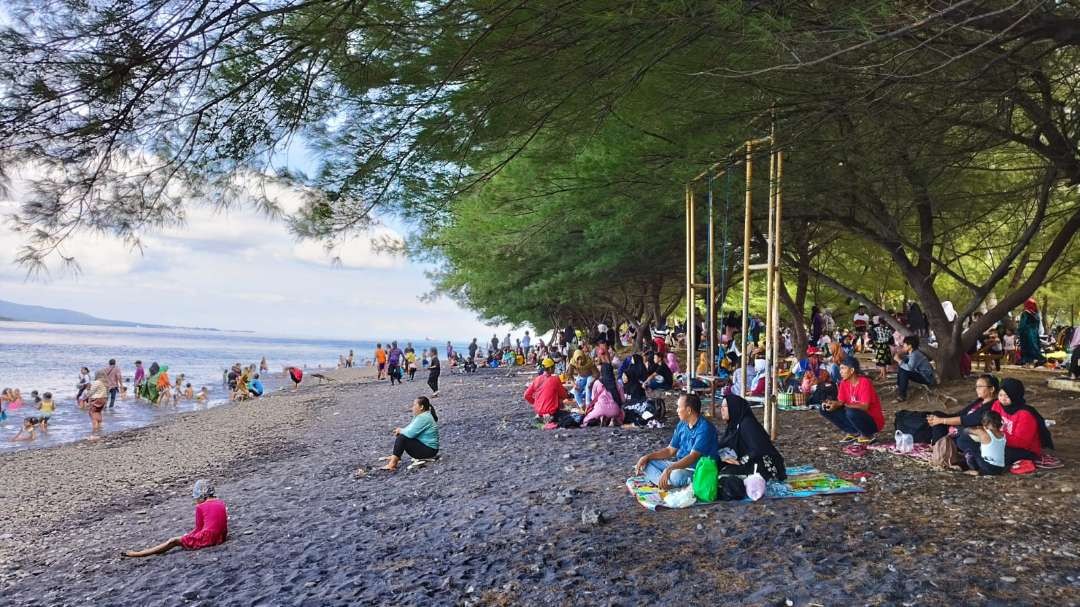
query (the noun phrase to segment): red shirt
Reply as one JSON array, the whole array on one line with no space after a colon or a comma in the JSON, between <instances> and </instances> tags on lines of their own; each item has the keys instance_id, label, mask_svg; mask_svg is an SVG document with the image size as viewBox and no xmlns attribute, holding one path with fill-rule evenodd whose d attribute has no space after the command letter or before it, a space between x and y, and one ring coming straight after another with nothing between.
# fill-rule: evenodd
<instances>
[{"instance_id":1,"label":"red shirt","mask_svg":"<svg viewBox=\"0 0 1080 607\"><path fill-rule=\"evenodd\" d=\"M192 550L209 547L223 543L227 536L227 510L224 502L219 499L212 498L196 505L195 514L195 529L181 538L181 545L186 549Z\"/></svg>"},{"instance_id":2,"label":"red shirt","mask_svg":"<svg viewBox=\"0 0 1080 607\"><path fill-rule=\"evenodd\" d=\"M857 384L853 386L849 380L841 380L838 387L838 401L846 405L853 403L868 404L866 411L873 419L879 432L884 428L884 419L880 400L870 379L859 375Z\"/></svg>"},{"instance_id":3,"label":"red shirt","mask_svg":"<svg viewBox=\"0 0 1080 607\"><path fill-rule=\"evenodd\" d=\"M532 405L537 415L553 415L560 407L562 400L570 398L569 394L558 377L553 375L549 375L545 373L535 378L525 391L524 398L528 403Z\"/></svg>"},{"instance_id":4,"label":"red shirt","mask_svg":"<svg viewBox=\"0 0 1080 607\"><path fill-rule=\"evenodd\" d=\"M1026 450L1038 456L1041 452L1041 442L1038 429L1038 420L1028 410L1020 409L1014 414L1007 414L1000 402L995 402L991 409L1002 416L1002 427L1006 440L1006 446Z\"/></svg>"},{"instance_id":5,"label":"red shirt","mask_svg":"<svg viewBox=\"0 0 1080 607\"><path fill-rule=\"evenodd\" d=\"M653 342L655 347L655 351L661 354L666 354L667 349L666 342L664 338L659 336L653 337Z\"/></svg>"}]
</instances>

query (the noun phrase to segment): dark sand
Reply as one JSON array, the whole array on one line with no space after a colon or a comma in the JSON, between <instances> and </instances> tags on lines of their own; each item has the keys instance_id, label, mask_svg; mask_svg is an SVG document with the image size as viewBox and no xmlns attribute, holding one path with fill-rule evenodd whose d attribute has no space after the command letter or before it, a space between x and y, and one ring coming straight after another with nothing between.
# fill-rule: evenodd
<instances>
[{"instance_id":1,"label":"dark sand","mask_svg":"<svg viewBox=\"0 0 1080 607\"><path fill-rule=\"evenodd\" d=\"M438 407L444 460L419 470L353 478L358 465L371 470L393 445L389 430L408 422L411 397L428 392L421 379L401 387L355 379L171 419L157 426L110 436L102 441L10 454L2 458L5 479L0 498L0 605L782 605L1074 605L1080 603L1080 523L1076 518L1080 433L1076 398L1035 385L1031 402L1059 423L1053 430L1068 468L1024 477L976 478L933 470L912 460L877 453L858 460L841 454L836 435L815 412L781 413L781 447L790 465L809 463L832 472L870 471L867 494L712 506L650 513L629 498L623 483L637 457L669 440L672 426L662 430L588 429L537 431L520 396L528 377L482 372L475 376L444 376ZM202 475L214 479L230 513L230 540L221 547L136 560L119 558L119 550L146 547L192 528L191 482ZM605 524L582 526L584 509L601 510ZM973 392L965 381L953 393Z\"/></svg>"}]
</instances>

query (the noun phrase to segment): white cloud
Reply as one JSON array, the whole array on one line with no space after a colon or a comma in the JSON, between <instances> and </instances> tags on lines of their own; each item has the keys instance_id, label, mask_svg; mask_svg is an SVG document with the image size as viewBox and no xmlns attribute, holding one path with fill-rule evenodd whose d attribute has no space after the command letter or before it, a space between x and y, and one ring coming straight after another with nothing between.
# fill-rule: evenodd
<instances>
[{"instance_id":1,"label":"white cloud","mask_svg":"<svg viewBox=\"0 0 1080 607\"><path fill-rule=\"evenodd\" d=\"M302 241L293 246L293 253L297 259L321 265L341 267L352 269L390 269L403 267L403 259L394 252L383 249L385 242L400 244L404 239L396 232L383 226L372 230L366 234L349 238L343 242L334 244L328 249L325 244L313 241Z\"/></svg>"}]
</instances>

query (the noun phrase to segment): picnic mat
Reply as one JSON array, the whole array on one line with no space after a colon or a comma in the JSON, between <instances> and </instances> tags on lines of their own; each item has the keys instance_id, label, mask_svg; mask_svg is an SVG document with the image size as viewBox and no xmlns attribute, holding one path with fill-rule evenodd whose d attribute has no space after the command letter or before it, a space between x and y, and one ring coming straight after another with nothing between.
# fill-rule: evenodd
<instances>
[{"instance_id":1,"label":"picnic mat","mask_svg":"<svg viewBox=\"0 0 1080 607\"><path fill-rule=\"evenodd\" d=\"M820 472L811 465L786 467L787 481L768 481L765 498L773 499L792 498L802 498L823 495L854 493L861 493L866 490L854 483L831 474ZM664 504L664 499L668 492L660 489L642 476L628 478L625 485L641 506L653 511L670 509ZM702 505L699 501L696 505Z\"/></svg>"},{"instance_id":2,"label":"picnic mat","mask_svg":"<svg viewBox=\"0 0 1080 607\"><path fill-rule=\"evenodd\" d=\"M924 443L915 443L911 452L904 453L897 450L894 442L884 442L882 443L875 443L867 446L867 450L889 453L904 456L924 462L929 463L931 459L932 451L932 446ZM1064 467L1063 461L1059 458L1049 453L1042 453L1038 459L1034 461L1036 468L1042 469L1056 469Z\"/></svg>"}]
</instances>

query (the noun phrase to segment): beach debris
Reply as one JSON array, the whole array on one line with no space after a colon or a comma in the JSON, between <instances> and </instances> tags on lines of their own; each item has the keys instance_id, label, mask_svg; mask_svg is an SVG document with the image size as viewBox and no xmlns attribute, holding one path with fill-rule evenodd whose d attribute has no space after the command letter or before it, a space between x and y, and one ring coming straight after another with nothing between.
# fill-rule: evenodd
<instances>
[{"instance_id":1,"label":"beach debris","mask_svg":"<svg viewBox=\"0 0 1080 607\"><path fill-rule=\"evenodd\" d=\"M571 503L574 497L575 493L575 489L567 489L562 491L557 494L554 500L556 504L566 505Z\"/></svg>"},{"instance_id":2,"label":"beach debris","mask_svg":"<svg viewBox=\"0 0 1080 607\"><path fill-rule=\"evenodd\" d=\"M603 524L607 521L603 513L598 509L587 506L582 510L581 521L583 525L592 526Z\"/></svg>"}]
</instances>

